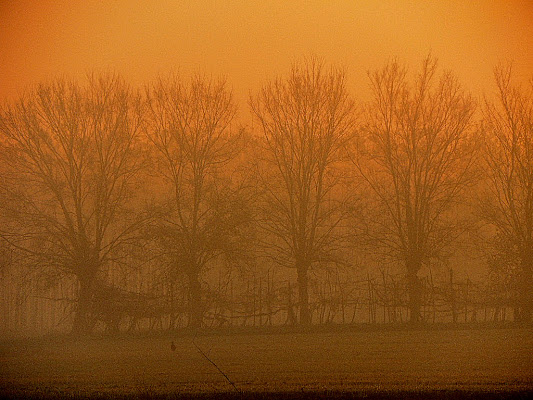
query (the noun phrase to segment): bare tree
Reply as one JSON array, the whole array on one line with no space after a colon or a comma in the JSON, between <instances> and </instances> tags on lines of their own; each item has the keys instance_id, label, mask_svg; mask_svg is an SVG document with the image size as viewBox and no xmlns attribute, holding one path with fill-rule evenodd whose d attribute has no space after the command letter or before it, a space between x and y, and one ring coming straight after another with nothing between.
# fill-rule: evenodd
<instances>
[{"instance_id":1,"label":"bare tree","mask_svg":"<svg viewBox=\"0 0 533 400\"><path fill-rule=\"evenodd\" d=\"M24 252L34 265L51 268L63 275L74 275L79 284L76 313L72 332L83 333L91 329L91 310L95 288L103 268L117 256L117 251L129 241L139 222L128 210L133 191L133 180L141 165L137 144L140 121L140 100L119 76L113 75L102 76L89 76L86 86L64 79L37 86L13 105L6 105L0 112L0 132L6 143L4 160L9 179L9 193L12 201L4 204L13 229L3 226L0 233L14 248Z\"/></svg>"},{"instance_id":2,"label":"bare tree","mask_svg":"<svg viewBox=\"0 0 533 400\"><path fill-rule=\"evenodd\" d=\"M409 82L406 69L393 60L384 67L369 74L373 92L373 99L366 111L367 121L363 138L354 162L369 188L376 195L378 212L374 214L367 233L372 241L394 260L400 261L405 267L409 296L410 320L414 322L419 321L422 296L422 286L418 275L421 268L439 253L456 235L459 227L454 215L450 214L458 197L469 182L469 170L473 160L473 146L469 132L474 106L472 99L462 91L456 80L447 72L437 77L437 61L431 57L427 57L413 83Z\"/></svg>"},{"instance_id":3,"label":"bare tree","mask_svg":"<svg viewBox=\"0 0 533 400\"><path fill-rule=\"evenodd\" d=\"M269 255L279 265L295 268L297 272L299 299L300 323L305 325L311 323L308 288L308 274L313 265L337 262L340 243L339 227L346 216L340 188L340 180L344 149L355 130L354 103L347 92L344 71L333 68L325 68L320 61L313 59L299 64L295 64L287 77L277 79L265 85L256 96L250 99L251 109L262 133L261 147L259 156L258 175L263 191L263 199L261 224L265 232L264 241Z\"/></svg>"},{"instance_id":4,"label":"bare tree","mask_svg":"<svg viewBox=\"0 0 533 400\"><path fill-rule=\"evenodd\" d=\"M210 79L196 74L188 83L174 75L165 79L161 78L147 89L148 111L146 121L146 134L156 153L155 160L165 187L164 195L167 200L160 212L152 232L173 272L174 279L183 272L188 282L189 306L189 324L193 327L201 327L203 318L202 276L208 268L225 257L237 261L241 235L247 223L247 206L243 196L241 180L233 173L238 154L242 149L242 131L234 129L232 125L236 111L231 92L227 90L225 80Z\"/></svg>"},{"instance_id":5,"label":"bare tree","mask_svg":"<svg viewBox=\"0 0 533 400\"><path fill-rule=\"evenodd\" d=\"M484 108L484 150L485 172L488 179L485 192L480 203L482 217L496 229L496 236L506 243L505 251L509 253L505 258L515 260L516 280L519 284L519 310L518 320L531 321L533 301L532 289L533 279L532 275L533 265L533 78L526 89L512 83L512 69L510 65L497 67L494 74L498 91L496 101L486 100Z\"/></svg>"}]
</instances>

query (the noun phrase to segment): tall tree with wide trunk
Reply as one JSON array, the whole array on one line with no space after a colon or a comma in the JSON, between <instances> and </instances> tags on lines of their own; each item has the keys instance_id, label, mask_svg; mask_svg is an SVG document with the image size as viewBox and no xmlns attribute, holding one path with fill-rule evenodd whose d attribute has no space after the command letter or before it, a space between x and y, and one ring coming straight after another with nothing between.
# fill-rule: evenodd
<instances>
[{"instance_id":1,"label":"tall tree with wide trunk","mask_svg":"<svg viewBox=\"0 0 533 400\"><path fill-rule=\"evenodd\" d=\"M369 75L373 92L373 99L366 111L366 124L363 137L355 159L355 165L374 194L378 213L369 224L368 234L374 245L381 248L385 254L402 263L405 268L409 298L410 320L415 323L421 319L422 287L418 273L431 259L439 256L439 252L455 237L460 227L450 212L461 193L470 181L469 171L473 161L474 147L470 128L474 107L472 100L448 72L437 77L437 60L427 56L413 81L409 81L406 69L394 60Z\"/></svg>"},{"instance_id":2,"label":"tall tree with wide trunk","mask_svg":"<svg viewBox=\"0 0 533 400\"><path fill-rule=\"evenodd\" d=\"M152 231L152 236L159 245L161 255L170 266L172 280L183 274L188 282L189 326L198 328L202 325L204 309L202 278L207 269L223 257L237 258L239 237L247 222L247 208L242 196L240 181L237 174L232 174L239 153L242 149L242 131L233 126L236 109L231 92L227 89L225 80L196 75L189 80L185 80L175 75L160 79L147 88L147 110L145 131L155 153L154 160L163 183L164 204L158 213Z\"/></svg>"},{"instance_id":3,"label":"tall tree with wide trunk","mask_svg":"<svg viewBox=\"0 0 533 400\"><path fill-rule=\"evenodd\" d=\"M519 301L517 305L519 310L518 320L531 321L533 302L533 141L533 77L526 89L512 82L512 66L500 66L495 69L495 78L497 89L497 96L495 100L485 100L483 129L484 137L484 171L487 178L486 190L480 200L480 209L482 218L496 229L498 240L506 243L505 250L507 258L514 260L515 279L518 284Z\"/></svg>"},{"instance_id":4,"label":"tall tree with wide trunk","mask_svg":"<svg viewBox=\"0 0 533 400\"><path fill-rule=\"evenodd\" d=\"M296 269L299 295L299 322L304 325L311 323L308 287L309 272L314 265L334 262L338 254L340 225L346 216L339 188L342 163L346 144L355 132L355 110L354 103L347 92L344 71L334 68L326 68L319 60L311 59L299 64L295 64L287 77L277 79L265 85L256 96L250 99L251 110L263 138L259 139L258 176L262 191L262 210L261 225L265 232L263 243L269 256L279 265Z\"/></svg>"},{"instance_id":5,"label":"tall tree with wide trunk","mask_svg":"<svg viewBox=\"0 0 533 400\"><path fill-rule=\"evenodd\" d=\"M0 233L13 247L25 253L36 266L53 268L63 274L74 275L79 285L73 333L88 333L91 329L91 311L95 286L104 267L131 238L139 222L128 207L133 195L134 179L141 165L137 142L140 125L140 99L120 77L115 75L97 76L92 74L84 85L64 79L41 85L28 92L17 102L2 109L0 115L0 132L5 142L3 162L8 178L10 201L4 204L4 214L12 219Z\"/></svg>"}]
</instances>

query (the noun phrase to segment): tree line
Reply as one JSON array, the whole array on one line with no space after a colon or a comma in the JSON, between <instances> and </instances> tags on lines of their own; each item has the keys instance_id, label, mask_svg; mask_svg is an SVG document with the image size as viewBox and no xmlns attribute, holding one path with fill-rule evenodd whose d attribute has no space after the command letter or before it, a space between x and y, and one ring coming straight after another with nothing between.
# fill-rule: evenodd
<instances>
[{"instance_id":1,"label":"tree line","mask_svg":"<svg viewBox=\"0 0 533 400\"><path fill-rule=\"evenodd\" d=\"M206 277L216 271L227 282L239 282L248 271L260 268L295 272L297 323L312 324L310 281L314 271L355 270L366 265L396 266L404 276L409 319L413 324L423 320L424 271L445 264L465 244L484 249L482 261L498 282L512 281L515 319L531 322L533 241L533 79L527 88L513 82L511 65L497 66L494 71L496 93L476 101L450 72L440 70L436 59L428 55L414 73L395 59L368 74L372 95L369 102L357 103L346 80L346 71L313 58L297 62L286 75L273 79L248 98L252 123L244 126L237 117L238 108L225 79L196 74L188 79L172 73L137 90L118 74L90 75L82 82L62 78L30 88L16 101L0 107L0 261L3 273L19 273L49 288L66 279L72 282L73 333L91 332L102 309L112 309L111 297L122 290L139 309L150 302L141 286L133 289L126 284L134 274L149 271L150 281L164 282L171 299L176 291L184 294L182 303L170 307L187 315L187 325L196 328L204 326L211 290Z\"/></svg>"}]
</instances>

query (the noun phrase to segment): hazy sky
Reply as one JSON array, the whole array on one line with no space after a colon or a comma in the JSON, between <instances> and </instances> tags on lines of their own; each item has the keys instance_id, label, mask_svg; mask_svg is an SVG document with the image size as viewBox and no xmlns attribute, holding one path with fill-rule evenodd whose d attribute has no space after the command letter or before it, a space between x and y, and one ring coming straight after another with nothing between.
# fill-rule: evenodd
<instances>
[{"instance_id":1,"label":"hazy sky","mask_svg":"<svg viewBox=\"0 0 533 400\"><path fill-rule=\"evenodd\" d=\"M386 1L374 0L331 1L251 0L206 1L152 0L93 1L83 0L0 0L0 99L13 99L27 85L62 74L80 76L91 70L114 70L122 73L134 83L142 83L172 69L178 69L186 74L196 71L226 75L238 97L242 97L268 79L286 72L292 62L306 55L316 55L328 61L338 62L346 67L352 88L364 96L368 91L366 71L380 66L392 56L415 66L430 51L440 59L441 66L454 70L464 85L477 92L491 82L493 66L500 60L514 59L517 76L523 79L533 74L533 0Z\"/></svg>"}]
</instances>

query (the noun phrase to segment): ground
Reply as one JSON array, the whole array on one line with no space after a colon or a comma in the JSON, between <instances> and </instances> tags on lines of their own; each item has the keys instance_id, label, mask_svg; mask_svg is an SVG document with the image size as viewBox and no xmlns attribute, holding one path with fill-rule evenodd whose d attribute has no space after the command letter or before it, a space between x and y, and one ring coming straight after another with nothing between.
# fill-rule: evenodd
<instances>
[{"instance_id":1,"label":"ground","mask_svg":"<svg viewBox=\"0 0 533 400\"><path fill-rule=\"evenodd\" d=\"M368 396L374 393L410 393L412 398L417 393L467 393L513 395L533 394L533 328L484 329L398 330L347 330L326 332L261 334L167 335L148 337L96 337L74 340L68 337L0 342L0 394L16 396L62 397L66 395L115 397L126 396L153 398L160 396L230 394L237 391L224 377L223 372L241 393L282 393L327 394L333 397L348 393ZM199 352L195 343L222 372ZM171 352L172 339L178 348Z\"/></svg>"}]
</instances>

